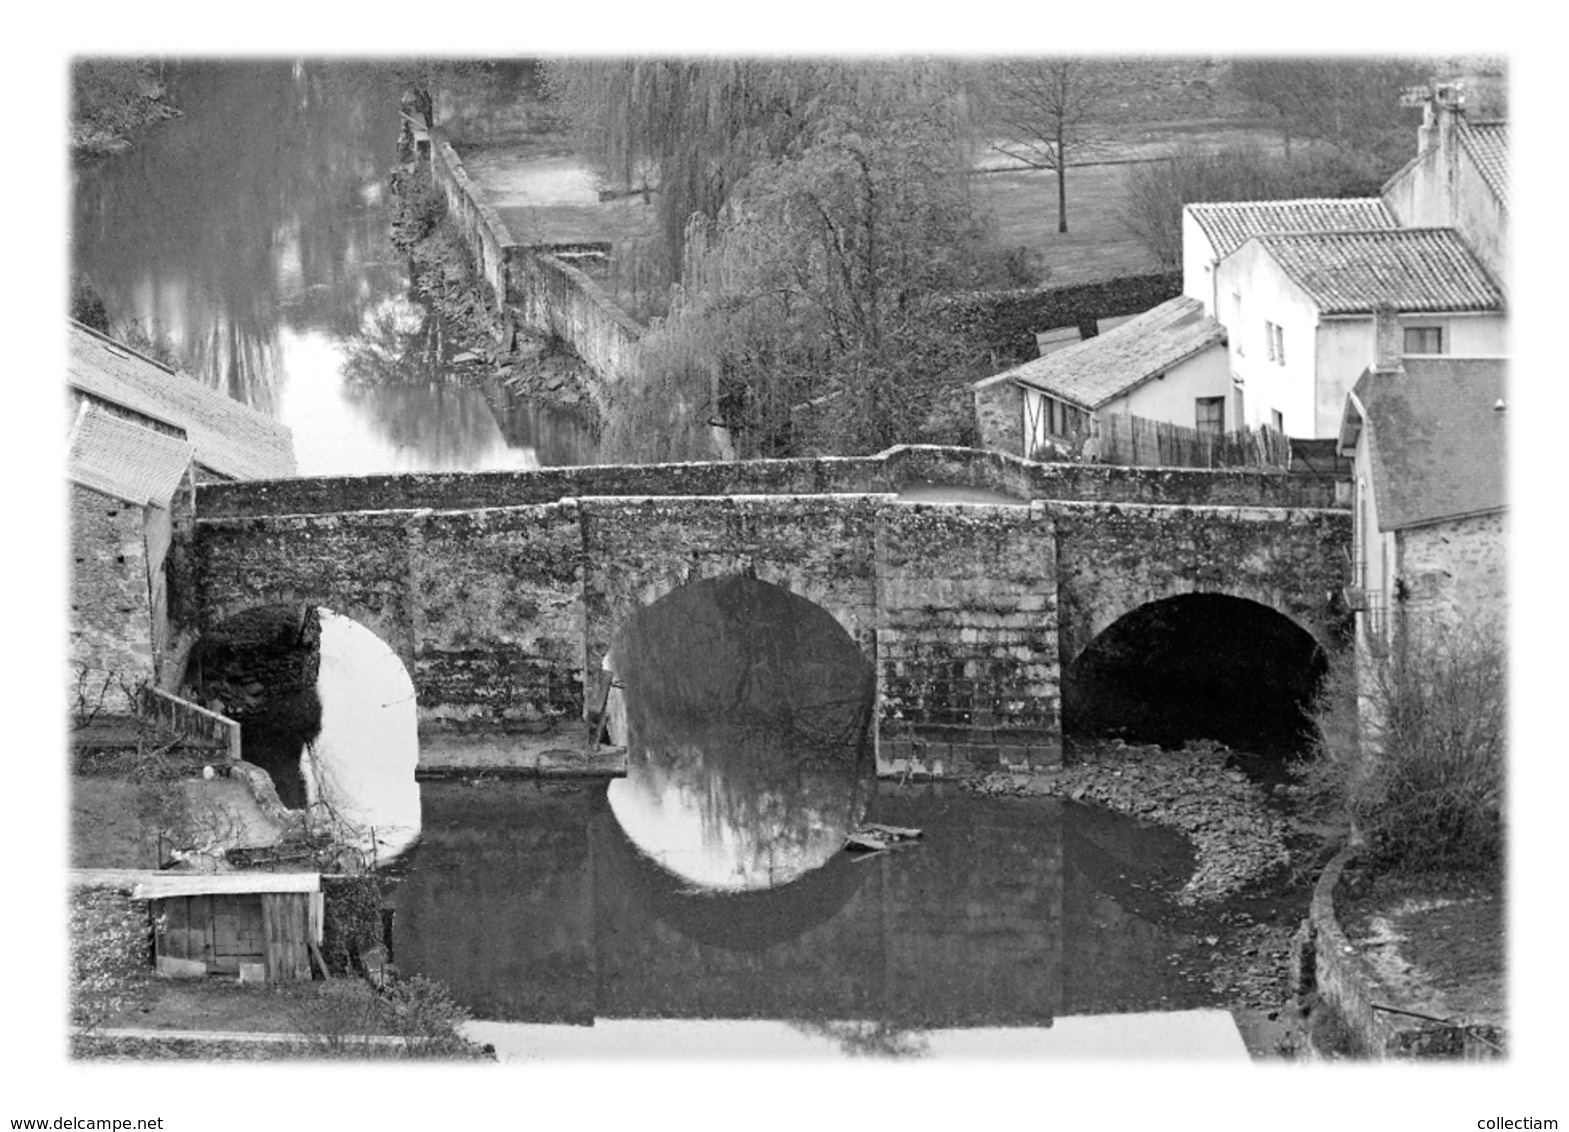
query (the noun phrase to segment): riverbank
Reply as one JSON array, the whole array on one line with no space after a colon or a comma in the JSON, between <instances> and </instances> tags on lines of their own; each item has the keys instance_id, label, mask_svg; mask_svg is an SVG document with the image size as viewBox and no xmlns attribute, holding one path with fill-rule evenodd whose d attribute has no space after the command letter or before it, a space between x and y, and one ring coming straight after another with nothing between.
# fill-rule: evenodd
<instances>
[{"instance_id":1,"label":"riverbank","mask_svg":"<svg viewBox=\"0 0 1569 1132\"><path fill-rule=\"evenodd\" d=\"M148 125L181 115L161 78L161 66L144 59L93 59L77 61L72 67L71 84L72 107L70 127L70 152L76 158L92 158L122 153L132 147L134 133Z\"/></svg>"},{"instance_id":2,"label":"riverbank","mask_svg":"<svg viewBox=\"0 0 1569 1132\"><path fill-rule=\"evenodd\" d=\"M493 380L516 396L536 399L575 412L596 434L601 423L589 390L592 378L587 365L563 343L518 325L503 312L494 308L468 254L447 221L444 197L434 189L427 166L416 163L400 167L391 177L392 246L408 260L412 291L441 321L443 370L455 380L480 387Z\"/></svg>"},{"instance_id":3,"label":"riverbank","mask_svg":"<svg viewBox=\"0 0 1569 1132\"><path fill-rule=\"evenodd\" d=\"M1257 1059L1304 1057L1309 1047L1304 1017L1291 976L1294 937L1308 912L1313 879L1325 853L1318 832L1296 818L1283 790L1256 781L1239 768L1238 753L1211 741L1194 741L1178 752L1116 740L1069 741L1063 768L1031 775L991 774L969 781L969 788L984 795L1048 795L1101 806L1181 832L1194 848L1195 868L1191 879L1171 897L1170 925L1195 939L1196 946L1178 960L1183 978L1208 990L1231 1011L1251 1055Z\"/></svg>"}]
</instances>

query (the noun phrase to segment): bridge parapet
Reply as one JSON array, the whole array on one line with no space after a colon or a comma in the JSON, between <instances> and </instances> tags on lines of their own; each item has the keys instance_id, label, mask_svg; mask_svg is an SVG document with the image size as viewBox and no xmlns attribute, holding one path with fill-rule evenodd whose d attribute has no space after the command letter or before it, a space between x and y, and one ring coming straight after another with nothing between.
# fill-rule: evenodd
<instances>
[{"instance_id":1,"label":"bridge parapet","mask_svg":"<svg viewBox=\"0 0 1569 1132\"><path fill-rule=\"evenodd\" d=\"M875 456L641 465L608 465L478 473L424 473L279 479L203 485L198 489L197 512L204 518L391 510L459 510L550 503L569 498L623 496L893 494L912 485L936 484L987 489L1025 500L1277 507L1334 507L1334 485L1331 479L1238 469L1183 469L1040 463L997 452L933 446L897 446Z\"/></svg>"}]
</instances>

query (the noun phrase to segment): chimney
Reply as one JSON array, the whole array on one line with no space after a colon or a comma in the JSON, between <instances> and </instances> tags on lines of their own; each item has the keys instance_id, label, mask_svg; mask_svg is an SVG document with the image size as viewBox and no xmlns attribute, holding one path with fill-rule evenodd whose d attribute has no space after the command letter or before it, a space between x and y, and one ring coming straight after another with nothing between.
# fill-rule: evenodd
<instances>
[{"instance_id":1,"label":"chimney","mask_svg":"<svg viewBox=\"0 0 1569 1132\"><path fill-rule=\"evenodd\" d=\"M1375 352L1373 370L1380 373L1403 373L1402 357L1403 351L1403 331L1394 307L1386 303L1378 306L1374 311L1375 331Z\"/></svg>"},{"instance_id":2,"label":"chimney","mask_svg":"<svg viewBox=\"0 0 1569 1132\"><path fill-rule=\"evenodd\" d=\"M1417 153L1421 154L1433 147L1437 142L1437 114L1435 108L1435 100L1429 99L1423 102L1423 120L1418 131L1418 142Z\"/></svg>"}]
</instances>

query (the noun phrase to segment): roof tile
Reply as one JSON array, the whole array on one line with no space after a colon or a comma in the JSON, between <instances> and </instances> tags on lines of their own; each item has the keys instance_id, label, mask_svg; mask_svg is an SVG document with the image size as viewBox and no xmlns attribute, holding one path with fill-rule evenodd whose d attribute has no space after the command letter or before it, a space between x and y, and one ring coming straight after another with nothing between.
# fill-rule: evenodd
<instances>
[{"instance_id":1,"label":"roof tile","mask_svg":"<svg viewBox=\"0 0 1569 1132\"><path fill-rule=\"evenodd\" d=\"M1252 237L1274 232L1314 232L1398 227L1398 221L1380 198L1347 198L1343 199L1309 199L1199 203L1186 206L1207 236L1218 259L1227 256Z\"/></svg>"},{"instance_id":2,"label":"roof tile","mask_svg":"<svg viewBox=\"0 0 1569 1132\"><path fill-rule=\"evenodd\" d=\"M1507 122L1477 122L1461 121L1457 134L1461 144L1471 157L1483 178L1502 203L1507 204L1509 193L1509 179L1508 170L1509 134Z\"/></svg>"},{"instance_id":3,"label":"roof tile","mask_svg":"<svg viewBox=\"0 0 1569 1132\"><path fill-rule=\"evenodd\" d=\"M1503 291L1454 229L1404 228L1400 229L1265 235L1254 237L1292 280L1304 289L1324 314L1368 313L1386 304L1401 312L1501 311L1505 305Z\"/></svg>"},{"instance_id":4,"label":"roof tile","mask_svg":"<svg viewBox=\"0 0 1569 1132\"><path fill-rule=\"evenodd\" d=\"M1092 411L1208 346L1225 340L1225 328L1205 314L1202 302L1180 295L1102 334L1027 363L1010 372L1015 380Z\"/></svg>"},{"instance_id":5,"label":"roof tile","mask_svg":"<svg viewBox=\"0 0 1569 1132\"><path fill-rule=\"evenodd\" d=\"M134 504L166 507L195 458L194 445L86 404L79 414L70 437L67 464L68 479Z\"/></svg>"},{"instance_id":6,"label":"roof tile","mask_svg":"<svg viewBox=\"0 0 1569 1132\"><path fill-rule=\"evenodd\" d=\"M238 479L287 477L296 473L291 431L279 422L187 376L183 376L73 321L70 325L68 383L84 393L183 428L196 450L198 462L225 476Z\"/></svg>"}]
</instances>

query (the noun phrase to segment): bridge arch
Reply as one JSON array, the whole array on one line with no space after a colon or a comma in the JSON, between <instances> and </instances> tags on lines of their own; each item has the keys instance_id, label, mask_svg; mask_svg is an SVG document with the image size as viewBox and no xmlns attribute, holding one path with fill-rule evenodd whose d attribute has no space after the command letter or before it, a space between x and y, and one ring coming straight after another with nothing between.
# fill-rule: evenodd
<instances>
[{"instance_id":1,"label":"bridge arch","mask_svg":"<svg viewBox=\"0 0 1569 1132\"><path fill-rule=\"evenodd\" d=\"M186 679L192 698L224 711L241 722L241 757L269 772L284 804L292 809L311 809L319 820L337 824L339 838L385 860L410 845L420 830L418 791L414 776L419 753L414 683L404 660L371 628L326 606L296 602L267 602L215 618L193 649Z\"/></svg>"},{"instance_id":2,"label":"bridge arch","mask_svg":"<svg viewBox=\"0 0 1569 1132\"><path fill-rule=\"evenodd\" d=\"M1187 596L1204 596L1242 601L1268 609L1288 621L1326 650L1333 645L1333 636L1328 625L1305 609L1302 602L1289 599L1273 587L1251 584L1246 577L1232 579L1225 586L1212 586L1192 577L1166 577L1140 588L1126 588L1111 600L1095 604L1074 622L1064 622L1060 643L1060 661L1065 667L1072 664L1096 640L1115 624L1149 606Z\"/></svg>"},{"instance_id":3,"label":"bridge arch","mask_svg":"<svg viewBox=\"0 0 1569 1132\"><path fill-rule=\"evenodd\" d=\"M1327 654L1315 636L1294 618L1270 605L1234 595L1194 590L1146 602L1111 621L1062 669L1063 731L1079 737L1116 735L1134 741L1174 746L1193 739L1211 739L1250 753L1278 756L1303 753L1310 746L1309 709L1327 667Z\"/></svg>"}]
</instances>

